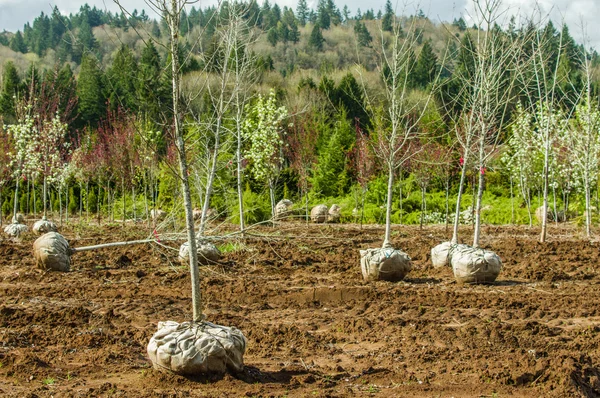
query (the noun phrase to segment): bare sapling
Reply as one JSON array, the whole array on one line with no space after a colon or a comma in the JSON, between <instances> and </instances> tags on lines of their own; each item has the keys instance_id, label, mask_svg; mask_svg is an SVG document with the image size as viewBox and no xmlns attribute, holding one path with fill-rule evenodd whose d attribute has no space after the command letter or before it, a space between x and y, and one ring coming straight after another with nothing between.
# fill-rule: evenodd
<instances>
[{"instance_id":1,"label":"bare sapling","mask_svg":"<svg viewBox=\"0 0 600 398\"><path fill-rule=\"evenodd\" d=\"M456 207L453 235L450 242L446 242L432 250L432 259L435 250L439 264L451 263L458 282L474 283L493 282L501 271L501 259L493 252L479 248L481 228L481 212L486 170L492 157L497 154L497 148L508 112L510 104L514 102L517 91L517 68L527 42L525 37L512 37L504 32L498 27L503 25L502 17L507 15L507 10L502 10L500 0L474 0L473 5L476 29L472 40L462 40L460 51L470 62L470 67L457 75L461 89L460 94L453 100L459 103L461 109L457 115L450 115L455 121L457 138L463 149L461 177ZM474 233L472 246L458 245L458 229L460 221L460 208L467 167L473 167L477 177L477 188L474 200Z\"/></svg>"},{"instance_id":2,"label":"bare sapling","mask_svg":"<svg viewBox=\"0 0 600 398\"><path fill-rule=\"evenodd\" d=\"M592 213L592 204L591 195L592 187L597 186L600 157L600 113L599 104L593 93L594 72L592 64L592 57L590 52L585 46L580 55L580 61L583 72L583 90L580 94L576 104L575 111L568 129L569 148L570 158L573 165L574 176L584 196L585 202L585 228L587 237L591 239ZM587 44L587 35L584 40Z\"/></svg>"},{"instance_id":3,"label":"bare sapling","mask_svg":"<svg viewBox=\"0 0 600 398\"><path fill-rule=\"evenodd\" d=\"M159 322L157 331L150 340L147 351L155 369L172 372L179 374L196 375L203 373L222 373L227 370L240 371L243 367L243 356L246 345L246 339L238 329L213 324L203 320L196 234L195 233L186 148L182 123L183 117L186 112L181 101L182 97L180 80L181 78L179 37L181 18L184 8L189 2L185 0L149 0L148 3L157 13L165 18L170 35L168 51L171 59L172 97L172 131L179 162L178 177L181 183L185 212L187 239L189 250L189 260L192 288L192 304L193 316L190 322L177 323L173 321Z\"/></svg>"},{"instance_id":4,"label":"bare sapling","mask_svg":"<svg viewBox=\"0 0 600 398\"><path fill-rule=\"evenodd\" d=\"M382 248L361 250L361 269L365 280L382 280L395 281L402 280L412 267L409 256L404 252L394 248L391 242L391 219L395 173L415 153L408 150L411 143L422 136L420 123L427 110L429 104L433 102L433 92L439 77L438 73L429 91L422 97L412 95L411 78L415 63L414 54L420 34L420 18L409 18L404 26L399 18L393 17L391 34L380 28L380 43L378 65L383 81L383 106L375 108L373 98L367 98L368 105L374 114L374 152L387 174L387 193L385 230Z\"/></svg>"}]
</instances>

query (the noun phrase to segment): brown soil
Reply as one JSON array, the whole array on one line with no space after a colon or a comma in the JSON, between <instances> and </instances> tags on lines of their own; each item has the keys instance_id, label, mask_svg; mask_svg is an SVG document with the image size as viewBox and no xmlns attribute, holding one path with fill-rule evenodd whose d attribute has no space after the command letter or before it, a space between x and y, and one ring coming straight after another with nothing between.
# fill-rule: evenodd
<instances>
[{"instance_id":1,"label":"brown soil","mask_svg":"<svg viewBox=\"0 0 600 398\"><path fill-rule=\"evenodd\" d=\"M0 396L16 397L113 396L117 397L260 396L380 396L467 397L480 396L555 397L600 396L600 254L597 241L587 242L573 226L550 230L550 243L537 244L537 230L520 227L485 227L483 246L499 253L505 266L495 285L457 285L449 268L434 270L429 263L429 249L446 238L442 227L423 229L395 226L393 243L413 257L413 272L401 283L364 283L360 273L358 249L379 246L383 230L379 227L286 224L279 231L266 227L255 231L256 235L234 242L218 266L202 267L205 315L211 322L241 328L248 340L244 373L212 378L191 379L153 371L146 354L146 345L160 320L186 321L192 316L189 273L176 260L177 252L154 244L76 253L72 273L43 273L35 269L31 251L34 236L26 236L22 242L0 241ZM74 247L113 241L145 238L149 231L142 226L114 227L67 229L64 234ZM464 229L465 240L471 231Z\"/></svg>"}]
</instances>

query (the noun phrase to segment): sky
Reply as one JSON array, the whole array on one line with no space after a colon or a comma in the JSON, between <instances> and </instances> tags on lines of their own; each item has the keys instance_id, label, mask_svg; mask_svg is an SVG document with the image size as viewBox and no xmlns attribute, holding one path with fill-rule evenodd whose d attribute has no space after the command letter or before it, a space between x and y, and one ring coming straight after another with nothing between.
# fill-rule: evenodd
<instances>
[{"instance_id":1,"label":"sky","mask_svg":"<svg viewBox=\"0 0 600 398\"><path fill-rule=\"evenodd\" d=\"M564 20L568 25L571 34L580 44L584 40L590 46L600 50L600 29L595 28L600 16L600 0L503 0L503 7L508 9L509 14L531 16L537 5L541 11L538 15L550 16L557 26ZM85 1L61 0L0 0L0 31L5 30L11 31L22 30L24 24L28 21L33 21L41 12L50 13L55 4L63 14L75 13ZM417 9L422 9L429 18L435 21L450 21L463 15L470 25L475 14L472 0L401 0L396 7L397 14L415 14ZM353 16L359 7L364 12L368 7L373 8L375 12L383 8L386 0L372 0L368 2L361 0L335 0L336 4L340 9L347 4ZM120 0L123 7L128 10L139 9L146 9L150 15L149 8L144 0ZM120 8L111 0L87 0L88 4L115 12ZM295 11L298 0L270 0L271 5L275 2L282 6L292 7ZM216 4L216 0L201 0L194 4L195 8ZM318 0L306 0L310 7L315 8ZM392 0L392 4L396 5L396 0ZM261 5L263 0L258 0ZM546 21L547 17L542 18Z\"/></svg>"}]
</instances>

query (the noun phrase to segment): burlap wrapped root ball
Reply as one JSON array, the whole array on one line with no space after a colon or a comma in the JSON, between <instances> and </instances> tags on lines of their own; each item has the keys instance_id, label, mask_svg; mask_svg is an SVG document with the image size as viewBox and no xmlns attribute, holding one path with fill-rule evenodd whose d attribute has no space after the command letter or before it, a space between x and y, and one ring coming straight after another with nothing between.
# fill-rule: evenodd
<instances>
[{"instance_id":1,"label":"burlap wrapped root ball","mask_svg":"<svg viewBox=\"0 0 600 398\"><path fill-rule=\"evenodd\" d=\"M456 280L460 283L490 283L495 281L499 274L502 268L502 262L498 255L491 251L479 248L474 248L466 245L462 245L453 250L450 260Z\"/></svg>"},{"instance_id":2,"label":"burlap wrapped root ball","mask_svg":"<svg viewBox=\"0 0 600 398\"><path fill-rule=\"evenodd\" d=\"M293 213L293 202L287 199L283 199L276 204L275 209L274 215L276 220L279 220L284 219L292 215Z\"/></svg>"},{"instance_id":3,"label":"burlap wrapped root ball","mask_svg":"<svg viewBox=\"0 0 600 398\"><path fill-rule=\"evenodd\" d=\"M34 223L33 228L32 228L34 232L38 234L42 234L50 232L57 232L57 227L55 223L44 218L41 220L39 220Z\"/></svg>"},{"instance_id":4,"label":"burlap wrapped root ball","mask_svg":"<svg viewBox=\"0 0 600 398\"><path fill-rule=\"evenodd\" d=\"M28 231L28 229L27 225L19 223L12 223L6 226L5 226L4 230L5 234L12 238L18 238L24 233Z\"/></svg>"},{"instance_id":5,"label":"burlap wrapped root ball","mask_svg":"<svg viewBox=\"0 0 600 398\"><path fill-rule=\"evenodd\" d=\"M327 221L328 217L328 208L325 204L321 204L312 208L310 216L311 216L311 221L315 223L324 223Z\"/></svg>"},{"instance_id":6,"label":"burlap wrapped root ball","mask_svg":"<svg viewBox=\"0 0 600 398\"><path fill-rule=\"evenodd\" d=\"M464 247L468 248L469 246L462 244L453 244L450 242L444 242L431 249L431 260L434 268L445 267L450 265L450 261L452 254L456 249Z\"/></svg>"},{"instance_id":7,"label":"burlap wrapped root ball","mask_svg":"<svg viewBox=\"0 0 600 398\"><path fill-rule=\"evenodd\" d=\"M60 234L56 232L50 232L43 235L36 240L33 245L33 252L37 267L44 270L48 270L66 272L70 271L70 258L71 250L68 241Z\"/></svg>"},{"instance_id":8,"label":"burlap wrapped root ball","mask_svg":"<svg viewBox=\"0 0 600 398\"><path fill-rule=\"evenodd\" d=\"M224 373L228 370L235 372L243 371L243 357L246 345L246 340L241 331L236 328L217 325L207 322L193 323L189 322L179 323L171 321L158 322L158 330L152 337L147 347L147 353L155 369L183 375L218 374Z\"/></svg>"},{"instance_id":9,"label":"burlap wrapped root ball","mask_svg":"<svg viewBox=\"0 0 600 398\"><path fill-rule=\"evenodd\" d=\"M336 223L340 222L341 216L341 207L334 203L328 211L328 222L331 223Z\"/></svg>"},{"instance_id":10,"label":"burlap wrapped root ball","mask_svg":"<svg viewBox=\"0 0 600 398\"><path fill-rule=\"evenodd\" d=\"M392 248L379 248L375 249L360 250L361 260L361 268L363 277L365 281L382 280L395 282L403 279L412 268L411 259L405 252Z\"/></svg>"},{"instance_id":11,"label":"burlap wrapped root ball","mask_svg":"<svg viewBox=\"0 0 600 398\"><path fill-rule=\"evenodd\" d=\"M209 242L205 241L197 241L196 243L197 247L198 263L202 265L208 265L216 263L220 258L221 254L218 248L213 244ZM179 254L178 257L181 264L185 265L189 264L189 245L187 241L180 246Z\"/></svg>"}]
</instances>

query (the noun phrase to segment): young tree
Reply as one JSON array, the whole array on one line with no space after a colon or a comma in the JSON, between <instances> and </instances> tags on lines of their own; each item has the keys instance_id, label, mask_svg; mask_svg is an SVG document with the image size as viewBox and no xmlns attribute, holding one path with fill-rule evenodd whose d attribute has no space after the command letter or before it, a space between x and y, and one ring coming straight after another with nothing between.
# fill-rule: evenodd
<instances>
[{"instance_id":1,"label":"young tree","mask_svg":"<svg viewBox=\"0 0 600 398\"><path fill-rule=\"evenodd\" d=\"M391 247L391 216L393 197L394 178L396 171L413 153L406 150L411 142L421 136L419 125L426 112L428 105L433 99L431 92L422 97L411 97L411 81L414 70L414 51L418 38L418 21L414 18L408 27L401 32L402 28L399 21L394 20L391 37L384 35L381 30L381 44L379 66L384 82L384 108L379 112L375 127L375 135L377 142L375 149L376 154L383 164L388 177L385 234L382 248Z\"/></svg>"},{"instance_id":2,"label":"young tree","mask_svg":"<svg viewBox=\"0 0 600 398\"><path fill-rule=\"evenodd\" d=\"M245 156L251 163L251 170L256 180L266 183L269 189L271 208L273 219L275 214L275 194L274 190L277 177L279 173L282 159L281 154L281 147L283 143L281 136L281 122L286 118L288 113L285 107L277 107L276 103L275 92L271 90L268 97L264 97L259 94L254 104L247 109L247 118L243 124L244 137L250 144Z\"/></svg>"},{"instance_id":3,"label":"young tree","mask_svg":"<svg viewBox=\"0 0 600 398\"><path fill-rule=\"evenodd\" d=\"M456 120L457 137L463 149L463 166L458 194L452 243L457 243L460 212L460 203L466 170L472 160L478 176L478 186L474 210L475 214L475 228L473 242L473 247L479 247L481 224L481 211L486 169L491 158L495 153L509 109L515 98L516 74L517 61L521 59L525 38L517 40L505 34L498 28L499 18L504 14L499 0L476 0L474 4L477 15L478 27L473 43L462 47L465 68L457 75L462 89L454 100L461 103L461 112Z\"/></svg>"},{"instance_id":4,"label":"young tree","mask_svg":"<svg viewBox=\"0 0 600 398\"><path fill-rule=\"evenodd\" d=\"M13 151L11 138L8 132L1 127L0 128L0 228L3 224L3 210L4 198L2 194L5 186L12 178L12 171L10 167L10 153Z\"/></svg>"},{"instance_id":5,"label":"young tree","mask_svg":"<svg viewBox=\"0 0 600 398\"><path fill-rule=\"evenodd\" d=\"M309 46L317 51L322 51L323 49L323 45L325 41L321 32L321 28L319 23L316 23L313 27L308 43Z\"/></svg>"}]
</instances>

